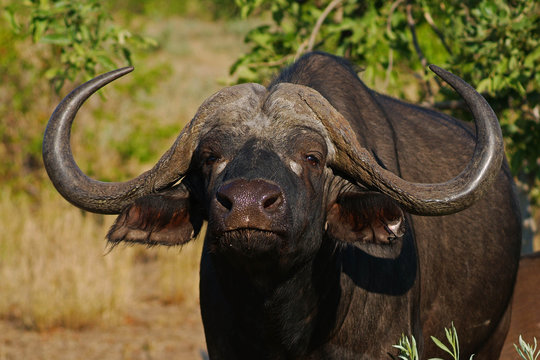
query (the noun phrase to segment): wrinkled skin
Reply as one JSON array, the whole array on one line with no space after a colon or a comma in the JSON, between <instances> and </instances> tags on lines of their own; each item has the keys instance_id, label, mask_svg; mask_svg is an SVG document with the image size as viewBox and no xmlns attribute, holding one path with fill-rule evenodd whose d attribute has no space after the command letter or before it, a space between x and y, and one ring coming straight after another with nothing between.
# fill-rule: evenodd
<instances>
[{"instance_id":1,"label":"wrinkled skin","mask_svg":"<svg viewBox=\"0 0 540 360\"><path fill-rule=\"evenodd\" d=\"M429 340L430 334L444 339L443 329L453 322L459 333L462 357L475 353L475 359L496 359L508 328L509 306L519 257L520 223L510 174L505 163L483 198L467 209L452 215L428 218L410 214L394 200L367 184L332 166L340 152L320 118L327 118L325 111L338 113L348 121L358 142L375 158L379 165L408 181L441 183L458 174L469 161L475 145L474 131L466 124L446 116L380 95L366 88L343 60L324 54L307 55L285 71L267 88L254 84L237 85L218 92L201 106L191 126L198 130L186 175L180 184L138 198L123 210L108 235L109 241L173 245L189 242L200 230L203 220L209 221L201 263L201 309L210 359L381 359L397 353L393 347L403 333L415 335L421 355L443 356Z\"/></svg>"}]
</instances>

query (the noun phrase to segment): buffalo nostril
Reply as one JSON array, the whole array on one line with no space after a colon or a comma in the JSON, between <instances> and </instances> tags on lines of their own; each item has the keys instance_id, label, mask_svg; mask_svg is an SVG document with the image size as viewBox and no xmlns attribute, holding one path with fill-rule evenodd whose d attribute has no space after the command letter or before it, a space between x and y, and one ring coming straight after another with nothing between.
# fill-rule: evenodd
<instances>
[{"instance_id":1,"label":"buffalo nostril","mask_svg":"<svg viewBox=\"0 0 540 360\"><path fill-rule=\"evenodd\" d=\"M220 192L217 192L216 194L216 198L219 203L226 209L229 211L231 210L233 206L233 202L224 194Z\"/></svg>"},{"instance_id":2,"label":"buffalo nostril","mask_svg":"<svg viewBox=\"0 0 540 360\"><path fill-rule=\"evenodd\" d=\"M283 202L283 198L281 194L282 193L278 193L267 197L264 201L263 204L263 208L268 211L272 211L278 209L282 202Z\"/></svg>"}]
</instances>

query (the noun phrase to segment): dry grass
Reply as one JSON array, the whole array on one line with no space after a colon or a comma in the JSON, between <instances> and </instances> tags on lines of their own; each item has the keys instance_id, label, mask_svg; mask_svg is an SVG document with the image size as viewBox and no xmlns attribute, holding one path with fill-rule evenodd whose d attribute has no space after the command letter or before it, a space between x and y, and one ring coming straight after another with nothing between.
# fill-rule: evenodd
<instances>
[{"instance_id":1,"label":"dry grass","mask_svg":"<svg viewBox=\"0 0 540 360\"><path fill-rule=\"evenodd\" d=\"M166 303L193 305L198 302L198 271L202 240L179 248L118 247L109 253L104 238L115 217L86 213L74 207L61 198L51 186L27 183L21 187L35 189L33 197L28 195L15 195L5 187L0 194L0 319L10 319L28 329L41 330L62 327L78 329L101 324L114 324L125 318L125 309L135 302L148 300L140 290L145 287L159 288L158 295L153 291L150 299ZM121 158L110 148L111 144L136 140L129 137L131 128L140 128L142 133L155 126L173 127L175 131L147 144L156 147L158 153L168 148L185 123L191 118L202 101L224 85L215 80L227 78L229 67L243 49L242 34L247 25L213 23L191 19L172 18L151 22L144 18L146 32L160 41L161 48L152 55L136 60L136 72L142 73L163 65L169 69L157 77L154 89L126 90L121 88L131 86L129 77L117 84L121 91L106 92L106 99L96 96L83 107L73 130L73 144L76 158L84 170L101 179L118 180L119 172L127 177L149 168L159 155L143 164ZM141 264L152 262L152 273L141 278ZM41 111L39 116L52 111L52 107ZM138 81L144 86L144 79Z\"/></svg>"},{"instance_id":2,"label":"dry grass","mask_svg":"<svg viewBox=\"0 0 540 360\"><path fill-rule=\"evenodd\" d=\"M11 319L30 329L43 330L61 326L76 329L104 323L115 324L126 315L124 311L135 301L154 300L155 295L147 296L139 287L148 287L148 294L156 294L155 287L159 288L157 301L193 306L198 300L198 271L202 239L197 240L181 248L147 248L143 246L120 246L109 251L103 238L115 217L85 213L69 204L51 189L41 191L37 202L26 196L15 196L6 189L0 196L0 214L2 233L0 249L0 318ZM153 262L153 274L137 274L137 264Z\"/></svg>"},{"instance_id":3,"label":"dry grass","mask_svg":"<svg viewBox=\"0 0 540 360\"><path fill-rule=\"evenodd\" d=\"M179 250L176 248L158 248L157 251L160 272L160 277L158 282L160 290L160 300L166 303L185 303L190 305L198 301L199 281L199 267L204 235L206 231L206 227L202 229L198 238L184 246Z\"/></svg>"},{"instance_id":4,"label":"dry grass","mask_svg":"<svg viewBox=\"0 0 540 360\"><path fill-rule=\"evenodd\" d=\"M132 290L130 269L133 262L133 251L126 251L105 256L103 236L111 220L96 215L86 214L68 204L50 190L41 192L37 203L32 203L28 197L21 196L15 197L8 191L2 192L0 200L0 217L2 221L2 247L0 251L0 276L1 280L0 316L20 321L26 328L43 329L59 326L74 328L81 328L103 320L114 320L119 310L126 306Z\"/></svg>"}]
</instances>

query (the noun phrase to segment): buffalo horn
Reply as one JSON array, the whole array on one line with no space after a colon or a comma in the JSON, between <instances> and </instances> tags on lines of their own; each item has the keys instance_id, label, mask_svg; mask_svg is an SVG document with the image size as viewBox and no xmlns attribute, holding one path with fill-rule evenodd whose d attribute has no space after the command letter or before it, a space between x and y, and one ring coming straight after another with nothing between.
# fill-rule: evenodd
<instances>
[{"instance_id":1,"label":"buffalo horn","mask_svg":"<svg viewBox=\"0 0 540 360\"><path fill-rule=\"evenodd\" d=\"M503 140L497 117L485 99L468 84L458 77L432 64L429 68L453 87L463 98L473 114L475 121L477 142L471 160L460 174L447 182L434 184L409 182L380 166L368 150L360 146L350 125L344 117L336 111L330 111L328 105L319 101L320 97L314 96L308 92L304 93L304 99L324 124L336 149L334 158L330 166L350 176L354 179L387 195L397 201L408 212L420 215L444 215L458 212L468 207L483 195L500 170L503 157Z\"/></svg>"},{"instance_id":2,"label":"buffalo horn","mask_svg":"<svg viewBox=\"0 0 540 360\"><path fill-rule=\"evenodd\" d=\"M198 142L194 140L200 127L192 122L185 127L170 149L166 152L152 169L143 173L134 179L124 182L102 182L87 177L76 164L73 157L70 144L71 125L81 105L94 93L107 84L132 71L133 67L126 67L99 76L81 85L65 97L56 108L49 121L44 135L43 148L43 157L46 170L55 187L68 201L77 206L88 211L107 214L116 214L121 212L124 207L139 197L162 189L180 180L187 170L191 159L191 153Z\"/></svg>"}]
</instances>

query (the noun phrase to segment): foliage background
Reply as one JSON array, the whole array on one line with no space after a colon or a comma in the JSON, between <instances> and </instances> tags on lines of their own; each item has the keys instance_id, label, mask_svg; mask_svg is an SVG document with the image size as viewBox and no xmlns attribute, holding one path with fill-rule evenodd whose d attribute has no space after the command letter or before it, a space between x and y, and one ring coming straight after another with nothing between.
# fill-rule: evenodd
<instances>
[{"instance_id":1,"label":"foliage background","mask_svg":"<svg viewBox=\"0 0 540 360\"><path fill-rule=\"evenodd\" d=\"M382 92L447 111L459 117L468 117L460 100L425 71L428 61L448 68L478 88L488 99L500 118L512 169L532 203L539 203L540 151L539 91L540 87L540 39L540 11L538 1L477 0L464 2L408 1L304 0L193 0L177 1L155 0L73 1L51 0L0 0L2 15L0 22L0 175L0 226L3 230L0 240L0 292L7 295L0 302L0 319L19 321L25 328L42 329L60 326L79 328L114 317L112 313L122 313L136 287L131 269L150 260L159 263L161 302L185 302L197 281L176 276L178 272L197 273L197 249L183 249L183 257L158 251L149 256L147 249L118 249L94 263L76 256L97 257L91 249L100 246L111 218L79 212L59 198L48 181L41 162L41 142L46 121L61 98L82 81L113 68L134 64L137 70L89 101L79 116L73 132L74 151L79 164L89 175L104 180L123 181L150 167L173 140L204 98L226 84L247 81L267 82L275 72L308 50L322 50L346 57L361 68L360 76L368 85ZM91 300L88 294L101 294ZM47 271L47 280L39 276Z\"/></svg>"}]
</instances>

